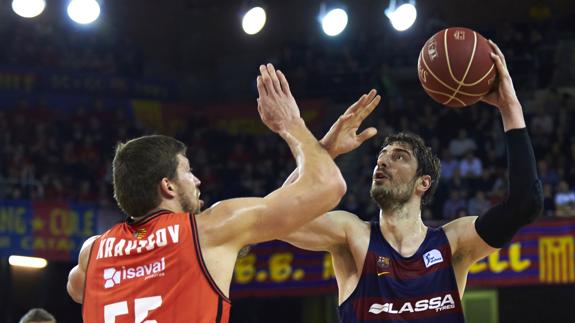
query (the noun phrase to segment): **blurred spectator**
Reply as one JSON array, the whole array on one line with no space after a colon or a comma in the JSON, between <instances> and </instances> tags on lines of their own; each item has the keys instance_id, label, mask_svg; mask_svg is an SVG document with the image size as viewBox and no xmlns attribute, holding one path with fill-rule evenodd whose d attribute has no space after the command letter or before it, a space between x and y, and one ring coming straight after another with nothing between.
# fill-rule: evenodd
<instances>
[{"instance_id":1,"label":"blurred spectator","mask_svg":"<svg viewBox=\"0 0 575 323\"><path fill-rule=\"evenodd\" d=\"M459 163L460 169L460 173L462 177L467 178L477 178L481 176L483 171L482 164L481 160L474 155L473 151L470 150L465 153L465 158Z\"/></svg>"},{"instance_id":2,"label":"blurred spectator","mask_svg":"<svg viewBox=\"0 0 575 323\"><path fill-rule=\"evenodd\" d=\"M559 216L566 216L575 217L575 191L571 189L566 181L560 181L557 191L555 195L555 199L556 215Z\"/></svg>"},{"instance_id":3,"label":"blurred spectator","mask_svg":"<svg viewBox=\"0 0 575 323\"><path fill-rule=\"evenodd\" d=\"M469 216L468 210L465 208L459 208L456 213L455 218L459 218L467 216Z\"/></svg>"},{"instance_id":4,"label":"blurred spectator","mask_svg":"<svg viewBox=\"0 0 575 323\"><path fill-rule=\"evenodd\" d=\"M555 207L555 198L553 192L552 186L549 184L544 184L543 186L544 202L544 215L547 216L554 216L556 208Z\"/></svg>"},{"instance_id":5,"label":"blurred spectator","mask_svg":"<svg viewBox=\"0 0 575 323\"><path fill-rule=\"evenodd\" d=\"M449 143L449 150L452 156L457 158L461 157L470 150L476 150L477 146L476 142L468 136L466 129L460 129L457 138L452 139Z\"/></svg>"},{"instance_id":6,"label":"blurred spectator","mask_svg":"<svg viewBox=\"0 0 575 323\"><path fill-rule=\"evenodd\" d=\"M459 166L459 161L453 158L449 150L450 149L443 149L442 153L442 157L440 161L441 169L440 176L440 180L445 181L450 181L453 177L455 171L459 169L460 165Z\"/></svg>"},{"instance_id":7,"label":"blurred spectator","mask_svg":"<svg viewBox=\"0 0 575 323\"><path fill-rule=\"evenodd\" d=\"M544 184L549 184L553 186L557 185L560 179L559 174L553 169L549 168L549 166L546 160L539 160L537 164L538 166L538 174L541 180Z\"/></svg>"},{"instance_id":8,"label":"blurred spectator","mask_svg":"<svg viewBox=\"0 0 575 323\"><path fill-rule=\"evenodd\" d=\"M447 220L451 220L456 218L460 209L466 209L466 202L464 197L465 193L458 190L451 190L449 195L449 199L444 203L443 210L443 217Z\"/></svg>"},{"instance_id":9,"label":"blurred spectator","mask_svg":"<svg viewBox=\"0 0 575 323\"><path fill-rule=\"evenodd\" d=\"M473 197L469 200L468 205L468 212L470 215L477 216L481 215L485 212L491 207L491 203L485 198L485 193L482 191L477 191Z\"/></svg>"},{"instance_id":10,"label":"blurred spectator","mask_svg":"<svg viewBox=\"0 0 575 323\"><path fill-rule=\"evenodd\" d=\"M553 126L554 124L552 116L550 114L546 113L542 106L540 106L535 116L531 119L530 126L531 132L533 136L544 135L550 135L553 131Z\"/></svg>"}]
</instances>

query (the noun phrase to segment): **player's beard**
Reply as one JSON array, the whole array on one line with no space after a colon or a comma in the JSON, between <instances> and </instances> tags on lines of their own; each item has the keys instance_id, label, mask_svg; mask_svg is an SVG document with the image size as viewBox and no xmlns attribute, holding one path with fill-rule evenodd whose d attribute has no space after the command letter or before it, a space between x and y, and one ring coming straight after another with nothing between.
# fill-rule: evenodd
<instances>
[{"instance_id":1,"label":"player's beard","mask_svg":"<svg viewBox=\"0 0 575 323\"><path fill-rule=\"evenodd\" d=\"M386 185L383 184L379 185L373 182L370 192L370 196L378 205L383 210L395 210L401 208L404 204L408 202L412 195L416 181L416 176L412 180L407 183L398 185L390 182Z\"/></svg>"},{"instance_id":2,"label":"player's beard","mask_svg":"<svg viewBox=\"0 0 575 323\"><path fill-rule=\"evenodd\" d=\"M178 195L178 199L182 209L184 212L188 212L194 214L199 213L200 209L200 203L198 198L197 201L194 206L193 198L189 196L186 192L179 192Z\"/></svg>"}]
</instances>

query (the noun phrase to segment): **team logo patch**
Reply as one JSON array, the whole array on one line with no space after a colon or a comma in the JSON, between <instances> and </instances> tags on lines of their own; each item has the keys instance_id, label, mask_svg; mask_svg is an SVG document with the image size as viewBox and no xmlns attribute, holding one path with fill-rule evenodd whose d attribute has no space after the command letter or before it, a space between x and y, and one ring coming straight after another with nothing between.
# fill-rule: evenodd
<instances>
[{"instance_id":1,"label":"team logo patch","mask_svg":"<svg viewBox=\"0 0 575 323\"><path fill-rule=\"evenodd\" d=\"M443 258L440 251L436 249L433 249L423 255L423 258L426 268L428 268L433 265L439 263L443 262Z\"/></svg>"},{"instance_id":2,"label":"team logo patch","mask_svg":"<svg viewBox=\"0 0 575 323\"><path fill-rule=\"evenodd\" d=\"M377 275L379 276L387 274L389 274L390 260L390 258L382 256L378 256L376 264L377 268Z\"/></svg>"},{"instance_id":3,"label":"team logo patch","mask_svg":"<svg viewBox=\"0 0 575 323\"><path fill-rule=\"evenodd\" d=\"M139 228L134 234L135 237L139 240L143 239L146 235L147 234L147 230L144 228Z\"/></svg>"}]
</instances>

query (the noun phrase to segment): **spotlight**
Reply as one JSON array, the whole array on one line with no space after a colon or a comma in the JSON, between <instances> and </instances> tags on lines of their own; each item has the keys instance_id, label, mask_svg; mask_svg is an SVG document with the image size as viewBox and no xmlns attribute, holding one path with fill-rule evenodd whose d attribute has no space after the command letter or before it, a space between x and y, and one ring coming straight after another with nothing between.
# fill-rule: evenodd
<instances>
[{"instance_id":1,"label":"spotlight","mask_svg":"<svg viewBox=\"0 0 575 323\"><path fill-rule=\"evenodd\" d=\"M67 12L70 18L75 22L79 24L89 24L95 21L99 17L100 13L100 6L98 2L94 0L72 0L69 4L67 8Z\"/></svg>"},{"instance_id":2,"label":"spotlight","mask_svg":"<svg viewBox=\"0 0 575 323\"><path fill-rule=\"evenodd\" d=\"M389 7L385 11L385 15L389 18L392 25L397 31L404 31L410 28L414 23L417 17L417 11L415 5L415 0L411 0L402 4L400 4L398 8L396 0L391 0Z\"/></svg>"},{"instance_id":3,"label":"spotlight","mask_svg":"<svg viewBox=\"0 0 575 323\"><path fill-rule=\"evenodd\" d=\"M266 20L266 14L265 10L261 7L254 7L246 12L242 20L242 25L244 32L250 35L254 35L261 31L261 29L265 26Z\"/></svg>"},{"instance_id":4,"label":"spotlight","mask_svg":"<svg viewBox=\"0 0 575 323\"><path fill-rule=\"evenodd\" d=\"M320 19L323 31L327 35L332 37L340 34L346 28L348 21L348 17L347 12L343 9L339 7L333 8L326 13L325 5L326 4L322 3L320 9Z\"/></svg>"},{"instance_id":5,"label":"spotlight","mask_svg":"<svg viewBox=\"0 0 575 323\"><path fill-rule=\"evenodd\" d=\"M45 8L45 0L12 0L12 8L15 13L20 16L26 18L32 18L37 16L41 14Z\"/></svg>"},{"instance_id":6,"label":"spotlight","mask_svg":"<svg viewBox=\"0 0 575 323\"><path fill-rule=\"evenodd\" d=\"M47 263L46 259L42 258L32 257L21 256L11 255L8 260L10 265L15 266L31 268L42 268L46 267Z\"/></svg>"}]
</instances>

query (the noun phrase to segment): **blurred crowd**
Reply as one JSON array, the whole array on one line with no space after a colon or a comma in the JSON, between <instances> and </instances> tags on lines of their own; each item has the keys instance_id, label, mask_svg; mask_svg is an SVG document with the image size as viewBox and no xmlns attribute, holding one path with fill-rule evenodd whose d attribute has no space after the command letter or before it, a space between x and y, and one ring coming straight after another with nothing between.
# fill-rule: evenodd
<instances>
[{"instance_id":1,"label":"blurred crowd","mask_svg":"<svg viewBox=\"0 0 575 323\"><path fill-rule=\"evenodd\" d=\"M120 38L111 30L100 30L96 33L85 30L70 28L63 23L55 23L42 21L26 22L16 22L11 19L0 23L0 38L4 44L0 54L0 62L4 65L31 68L47 69L61 71L78 71L103 75L108 75L132 77L140 77L142 72L142 52L130 39Z\"/></svg>"},{"instance_id":2,"label":"blurred crowd","mask_svg":"<svg viewBox=\"0 0 575 323\"><path fill-rule=\"evenodd\" d=\"M396 131L410 131L421 135L441 158L441 177L435 199L424 211L425 219L450 219L471 214L479 214L505 197L507 187L505 139L497 110L482 104L466 109L454 110L428 105L421 106L416 98L398 106L388 99L375 114L379 135L346 159L342 158L341 165L348 182L348 193L342 204L343 208L366 217L377 215L376 206L370 200L369 191L374 163L384 137ZM66 118L54 119L46 111L47 107L30 107L24 100L17 107L0 110L0 183L0 199L42 199L97 203L113 207L111 184L111 161L116 143L148 132L118 110L91 108L79 108ZM190 146L188 154L195 172L202 182L201 190L207 205L224 198L243 196L262 196L279 186L295 166L288 148L276 135L233 134L217 129L199 115L187 120L187 127L175 136ZM539 173L544 185L546 215L575 216L575 134L568 130L575 121L575 102L571 95L548 92L544 101L526 107L526 116L538 162Z\"/></svg>"},{"instance_id":3,"label":"blurred crowd","mask_svg":"<svg viewBox=\"0 0 575 323\"><path fill-rule=\"evenodd\" d=\"M377 153L385 135L398 131L411 131L421 135L441 158L441 178L435 198L423 211L426 220L446 220L468 215L476 215L505 198L507 186L504 136L497 110L481 104L463 110L452 110L423 103L431 101L421 96L423 91L402 86L402 68L412 69L414 63L406 53L416 54L428 35L421 35L421 42L396 39L392 47L380 48L367 37L358 37L354 42L326 47L313 42L289 46L277 58L277 63L284 67L298 93L305 97L336 97L347 101L372 87L379 87L384 93L383 108L375 111L379 135L362 148L341 163L348 182L348 193L340 206L367 219L377 215L377 207L369 198L371 176ZM139 125L119 109L104 106L96 99L91 106L76 107L70 115L56 116L49 111L54 108L23 99L12 106L0 105L0 199L41 199L96 203L113 207L111 180L111 162L116 143L152 131ZM557 90L556 83L559 42L566 34L534 25L528 27L508 25L494 33L505 53L523 103L538 163L539 174L544 184L546 216L575 216L575 135L570 128L575 122L575 100L572 93ZM261 196L281 185L295 165L288 147L273 135L233 135L213 127L199 115L186 121L187 127L175 136L190 147L188 154L196 174L201 180L202 195L208 205L220 199L238 196ZM63 69L138 77L142 59L134 47L111 37L69 34L63 37L56 27L38 24L19 24L14 30L0 29L5 48L0 53L0 61L3 65ZM438 22L431 30L439 30L442 26Z\"/></svg>"}]
</instances>

